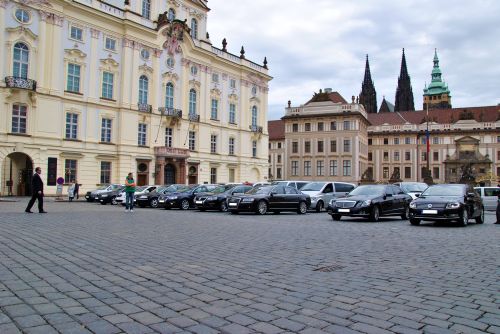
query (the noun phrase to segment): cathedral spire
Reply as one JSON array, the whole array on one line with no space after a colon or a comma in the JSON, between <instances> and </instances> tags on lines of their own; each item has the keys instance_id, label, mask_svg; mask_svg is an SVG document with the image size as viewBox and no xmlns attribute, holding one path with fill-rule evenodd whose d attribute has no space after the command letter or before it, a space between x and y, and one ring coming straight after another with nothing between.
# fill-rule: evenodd
<instances>
[{"instance_id":1,"label":"cathedral spire","mask_svg":"<svg viewBox=\"0 0 500 334\"><path fill-rule=\"evenodd\" d=\"M402 52L402 56L400 74L398 80L398 86L396 91L395 106L395 111L414 111L414 101L412 89L411 84L410 77L408 73L405 54L403 48Z\"/></svg>"},{"instance_id":2,"label":"cathedral spire","mask_svg":"<svg viewBox=\"0 0 500 334\"><path fill-rule=\"evenodd\" d=\"M376 93L370 70L368 55L366 55L366 59L364 79L363 78L362 88L361 92L359 96L359 103L363 105L367 113L377 113L377 102Z\"/></svg>"}]
</instances>

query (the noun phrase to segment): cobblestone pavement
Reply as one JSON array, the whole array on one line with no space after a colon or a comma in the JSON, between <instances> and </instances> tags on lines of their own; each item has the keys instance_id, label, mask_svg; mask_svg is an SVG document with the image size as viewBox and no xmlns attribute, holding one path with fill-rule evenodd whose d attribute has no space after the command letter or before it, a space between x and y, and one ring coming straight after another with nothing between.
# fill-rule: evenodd
<instances>
[{"instance_id":1,"label":"cobblestone pavement","mask_svg":"<svg viewBox=\"0 0 500 334\"><path fill-rule=\"evenodd\" d=\"M465 227L423 225L416 228L405 221L389 218L377 223L367 223L363 220L349 219L334 223L326 213L301 215L289 214L260 216L172 210L136 209L134 213L126 213L123 208L87 203L58 203L49 201L46 205L47 215L22 213L26 201L0 204L0 333L50 334L55 333L349 333L500 333L500 225L493 225L493 211L487 214L485 224Z\"/></svg>"}]
</instances>

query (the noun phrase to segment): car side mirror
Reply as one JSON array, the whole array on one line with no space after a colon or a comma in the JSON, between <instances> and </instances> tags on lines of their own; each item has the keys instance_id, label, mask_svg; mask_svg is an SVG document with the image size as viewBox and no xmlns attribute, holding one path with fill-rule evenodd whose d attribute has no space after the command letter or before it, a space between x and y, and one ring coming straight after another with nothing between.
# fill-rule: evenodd
<instances>
[{"instance_id":1,"label":"car side mirror","mask_svg":"<svg viewBox=\"0 0 500 334\"><path fill-rule=\"evenodd\" d=\"M420 197L421 194L420 193L416 193L415 196L415 197L419 198L417 197Z\"/></svg>"},{"instance_id":2,"label":"car side mirror","mask_svg":"<svg viewBox=\"0 0 500 334\"><path fill-rule=\"evenodd\" d=\"M470 199L475 197L475 193L474 192L471 192L467 193L467 198L469 198Z\"/></svg>"},{"instance_id":3,"label":"car side mirror","mask_svg":"<svg viewBox=\"0 0 500 334\"><path fill-rule=\"evenodd\" d=\"M270 195L272 198L275 194L276 196L276 192L271 192Z\"/></svg>"}]
</instances>

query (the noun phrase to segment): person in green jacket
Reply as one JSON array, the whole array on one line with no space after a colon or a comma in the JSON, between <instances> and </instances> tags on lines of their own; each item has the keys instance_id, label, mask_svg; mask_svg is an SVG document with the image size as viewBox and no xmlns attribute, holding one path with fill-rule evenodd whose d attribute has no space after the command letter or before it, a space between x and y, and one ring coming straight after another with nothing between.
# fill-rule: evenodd
<instances>
[{"instance_id":1,"label":"person in green jacket","mask_svg":"<svg viewBox=\"0 0 500 334\"><path fill-rule=\"evenodd\" d=\"M126 211L129 212L133 212L134 202L134 196L136 184L132 173L129 173L125 181L126 204Z\"/></svg>"}]
</instances>

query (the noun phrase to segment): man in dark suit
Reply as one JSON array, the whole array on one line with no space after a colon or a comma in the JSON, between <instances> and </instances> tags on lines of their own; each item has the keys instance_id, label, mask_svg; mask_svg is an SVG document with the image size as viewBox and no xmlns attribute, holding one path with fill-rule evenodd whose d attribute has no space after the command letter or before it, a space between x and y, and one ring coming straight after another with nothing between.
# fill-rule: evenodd
<instances>
[{"instance_id":1,"label":"man in dark suit","mask_svg":"<svg viewBox=\"0 0 500 334\"><path fill-rule=\"evenodd\" d=\"M500 193L499 191L498 196L496 212L496 220L495 224L500 224ZM500 184L498 184L498 187L500 187Z\"/></svg>"},{"instance_id":2,"label":"man in dark suit","mask_svg":"<svg viewBox=\"0 0 500 334\"><path fill-rule=\"evenodd\" d=\"M32 188L32 196L25 211L27 213L32 213L31 209L34 204L35 201L38 200L38 205L39 213L46 213L43 208L43 182L40 176L41 172L41 168L40 167L36 167L35 169L35 173L32 178L31 184Z\"/></svg>"}]
</instances>

